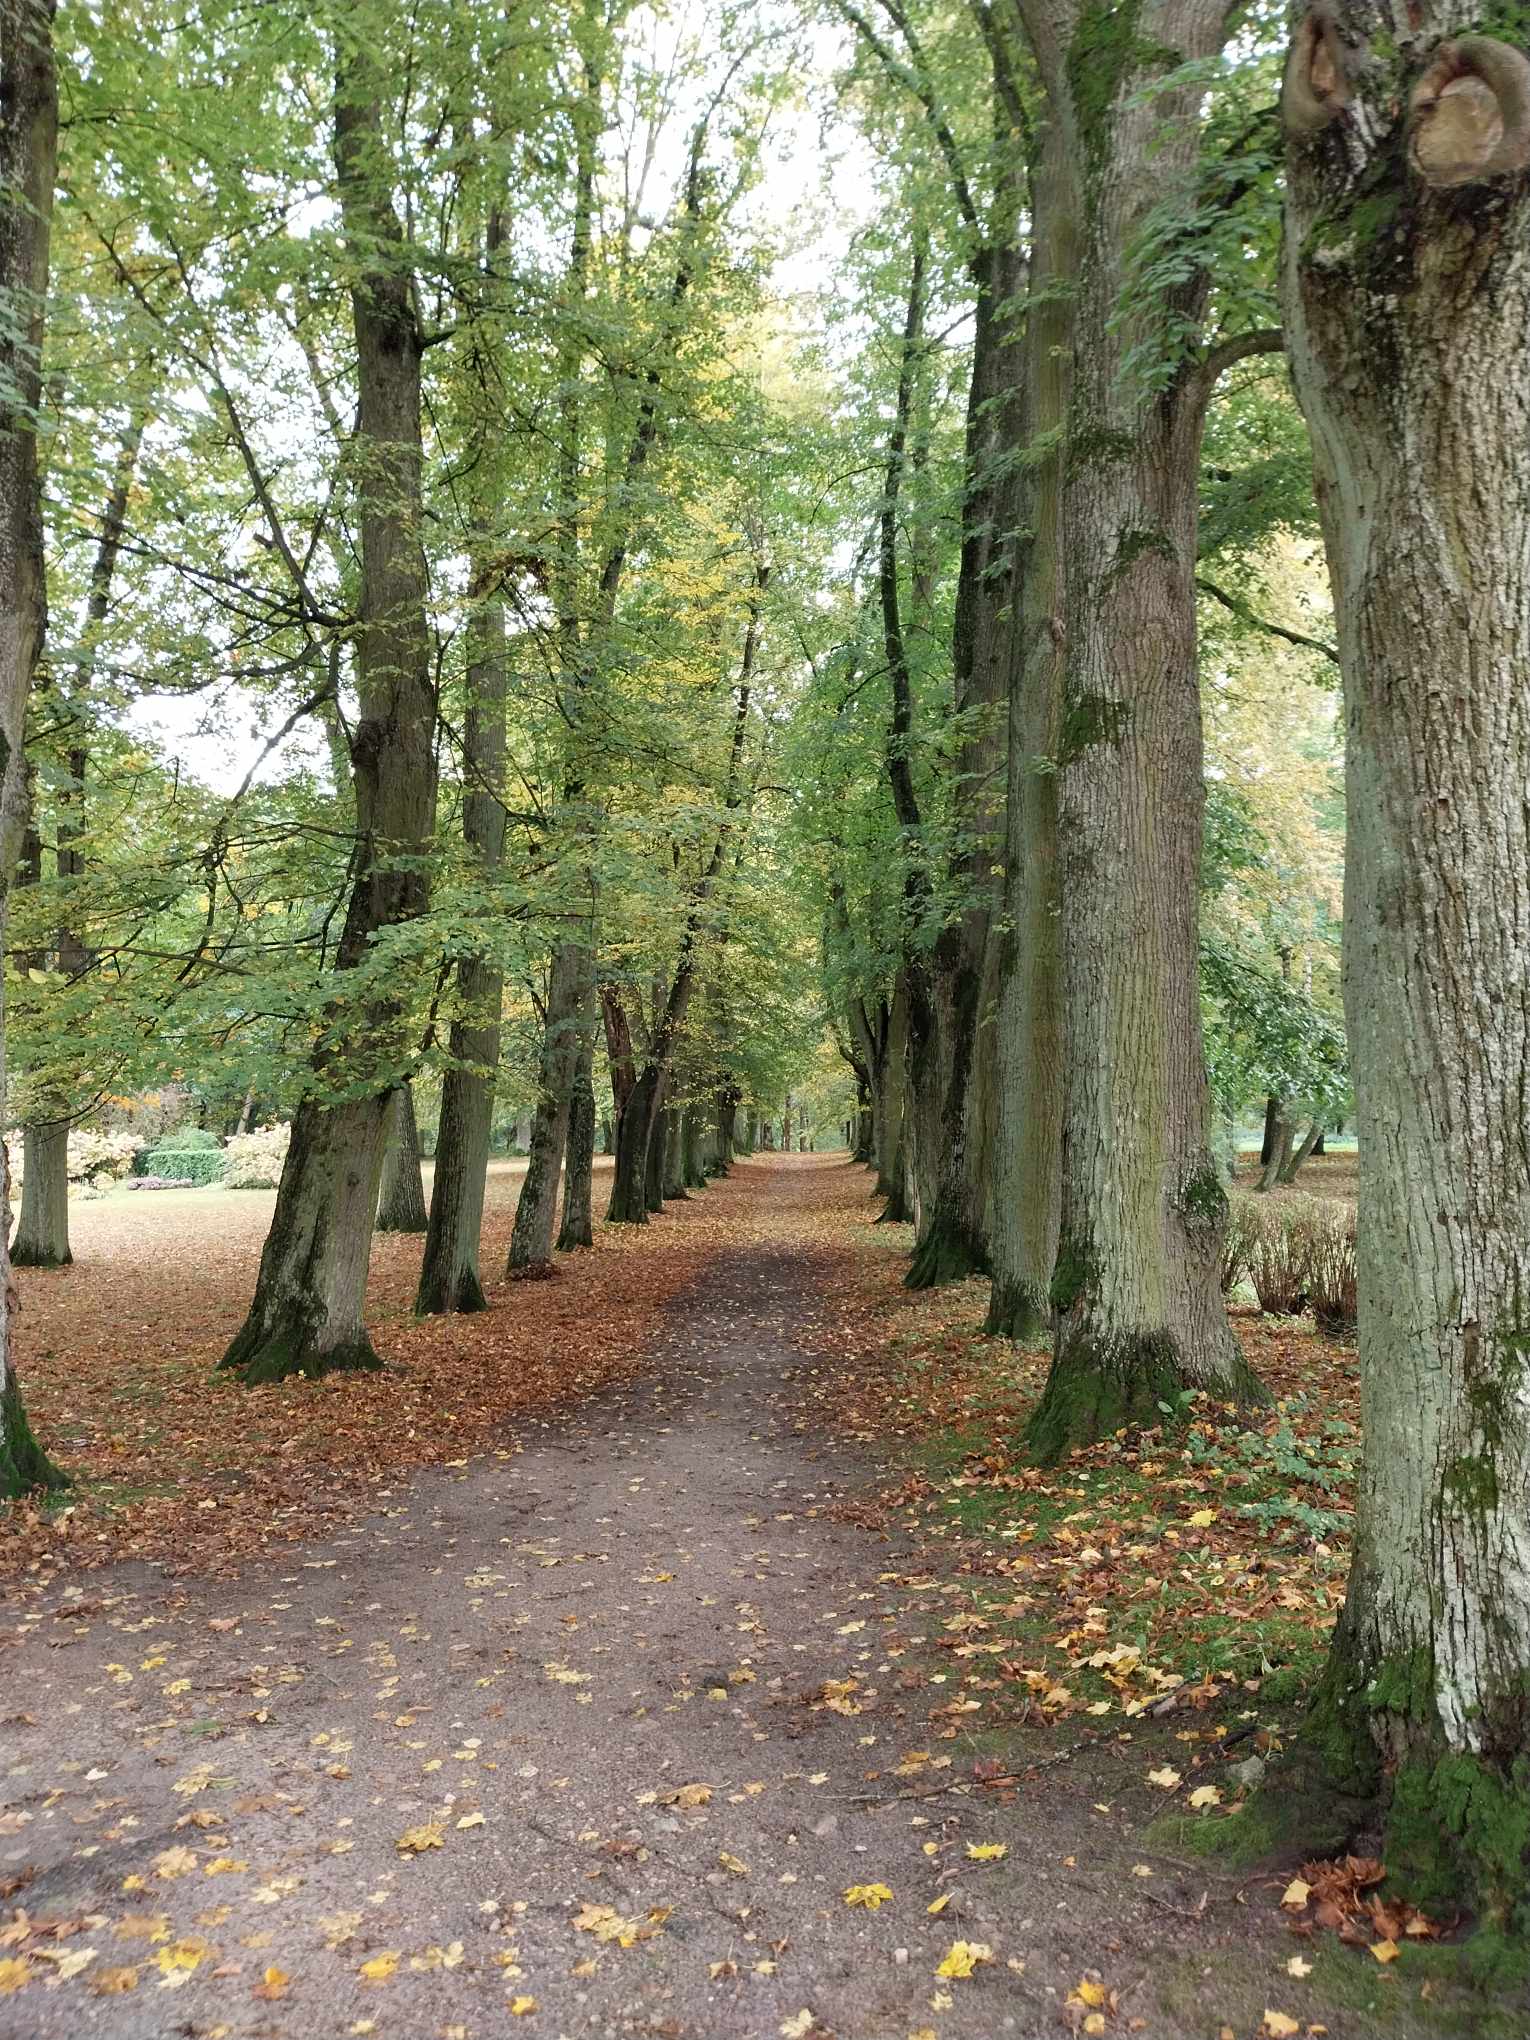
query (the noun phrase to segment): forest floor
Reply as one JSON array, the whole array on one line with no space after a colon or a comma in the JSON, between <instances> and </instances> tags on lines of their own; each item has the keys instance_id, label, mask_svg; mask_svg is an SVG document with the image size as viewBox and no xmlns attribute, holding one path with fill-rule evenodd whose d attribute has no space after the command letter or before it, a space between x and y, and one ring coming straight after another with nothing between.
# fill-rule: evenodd
<instances>
[{"instance_id":1,"label":"forest floor","mask_svg":"<svg viewBox=\"0 0 1530 2040\"><path fill-rule=\"evenodd\" d=\"M1243 1316L1250 1353L1283 1400L1253 1432L1197 1410L1187 1432L1087 1455L1042 1476L1012 1451L1045 1361L981 1336L982 1284L913 1297L900 1286L907 1234L876 1225L866 1175L837 1158L758 1158L644 1231L609 1234L554 1281L496 1287L486 1316L417 1327L407 1315L419 1242L379 1242L373 1276L383 1376L247 1393L208 1377L252 1282L262 1214L228 1195L178 1211L85 1207L73 1271L26 1280L30 1396L44 1436L85 1478L62 1514L31 1511L4 1527L13 1567L0 1643L0 2039L479 2040L509 2032L712 2040L950 2040L1079 2032L1160 2040L1524 2033L1441 1979L1436 1924L1389 1914L1364 1869L1301 1880L1292 1861L1238 1867L1215 1847L1259 1762L1275 1750L1339 1603L1352 1466L1353 1353ZM502 1257L508 1204L491 1209L485 1265Z\"/></svg>"}]
</instances>

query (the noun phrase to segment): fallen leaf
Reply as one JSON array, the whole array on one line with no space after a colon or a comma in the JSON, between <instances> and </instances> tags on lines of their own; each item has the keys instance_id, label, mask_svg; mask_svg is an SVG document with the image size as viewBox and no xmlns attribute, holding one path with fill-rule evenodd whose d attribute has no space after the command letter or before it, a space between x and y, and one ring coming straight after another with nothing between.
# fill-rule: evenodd
<instances>
[{"instance_id":1,"label":"fallen leaf","mask_svg":"<svg viewBox=\"0 0 1530 2040\"><path fill-rule=\"evenodd\" d=\"M853 1885L845 1890L844 1899L847 1906L876 1910L884 1903L892 1900L894 1894L886 1884L876 1883Z\"/></svg>"},{"instance_id":2,"label":"fallen leaf","mask_svg":"<svg viewBox=\"0 0 1530 2040\"><path fill-rule=\"evenodd\" d=\"M1298 1909L1305 1907L1311 1895L1311 1886L1303 1879L1298 1877L1292 1879L1288 1884L1280 1902L1283 1907Z\"/></svg>"},{"instance_id":3,"label":"fallen leaf","mask_svg":"<svg viewBox=\"0 0 1530 2040\"><path fill-rule=\"evenodd\" d=\"M969 1859L982 1862L1001 1860L1007 1855L1007 1845L1002 1843L967 1844L966 1853Z\"/></svg>"},{"instance_id":4,"label":"fallen leaf","mask_svg":"<svg viewBox=\"0 0 1530 2040\"><path fill-rule=\"evenodd\" d=\"M1397 1958L1399 1951L1396 1941L1388 1939L1370 1945L1370 1953L1377 1962L1384 1965L1389 1963Z\"/></svg>"},{"instance_id":5,"label":"fallen leaf","mask_svg":"<svg viewBox=\"0 0 1530 2040\"><path fill-rule=\"evenodd\" d=\"M1188 1803L1193 1809L1202 1809L1220 1804L1222 1799L1221 1789L1209 1784L1195 1788L1189 1796Z\"/></svg>"},{"instance_id":6,"label":"fallen leaf","mask_svg":"<svg viewBox=\"0 0 1530 2040\"><path fill-rule=\"evenodd\" d=\"M382 1982L392 1977L397 1969L401 1958L400 1951L385 1950L361 1964L357 1973L368 1982Z\"/></svg>"},{"instance_id":7,"label":"fallen leaf","mask_svg":"<svg viewBox=\"0 0 1530 2040\"><path fill-rule=\"evenodd\" d=\"M1280 2012L1265 2008L1260 2032L1270 2040L1292 2040L1300 2031L1299 2022Z\"/></svg>"},{"instance_id":8,"label":"fallen leaf","mask_svg":"<svg viewBox=\"0 0 1530 2040\"><path fill-rule=\"evenodd\" d=\"M1294 1955L1286 1962L1286 1972L1294 1978L1301 1979L1311 1974L1312 1964L1299 1955Z\"/></svg>"},{"instance_id":9,"label":"fallen leaf","mask_svg":"<svg viewBox=\"0 0 1530 2040\"><path fill-rule=\"evenodd\" d=\"M1148 1782L1164 1790L1172 1790L1178 1787L1181 1782L1181 1774L1171 1767L1166 1766L1148 1773Z\"/></svg>"},{"instance_id":10,"label":"fallen leaf","mask_svg":"<svg viewBox=\"0 0 1530 2040\"><path fill-rule=\"evenodd\" d=\"M291 1982L290 1976L278 1967L270 1966L265 1969L262 1981L253 1991L254 1997L267 2001L276 2001L285 1997Z\"/></svg>"},{"instance_id":11,"label":"fallen leaf","mask_svg":"<svg viewBox=\"0 0 1530 2040\"><path fill-rule=\"evenodd\" d=\"M967 1978L973 1974L976 1967L992 1960L992 1949L988 1944L959 1940L954 1943L936 1970L937 1976L950 1979Z\"/></svg>"},{"instance_id":12,"label":"fallen leaf","mask_svg":"<svg viewBox=\"0 0 1530 2040\"><path fill-rule=\"evenodd\" d=\"M444 1833L440 1825L432 1822L416 1826L398 1837L395 1845L399 1852L405 1854L419 1854L431 1849L441 1848L444 1844Z\"/></svg>"}]
</instances>

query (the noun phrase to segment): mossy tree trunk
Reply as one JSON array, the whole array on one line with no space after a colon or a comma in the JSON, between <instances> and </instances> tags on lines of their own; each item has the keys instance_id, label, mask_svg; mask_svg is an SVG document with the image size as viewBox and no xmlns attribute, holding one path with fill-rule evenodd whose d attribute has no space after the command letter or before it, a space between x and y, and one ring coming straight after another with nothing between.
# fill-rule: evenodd
<instances>
[{"instance_id":1,"label":"mossy tree trunk","mask_svg":"<svg viewBox=\"0 0 1530 2040\"><path fill-rule=\"evenodd\" d=\"M53 1268L71 1264L72 1258L69 1241L67 1160L69 1125L67 1120L30 1121L24 1129L24 1170L20 1214L10 1257L14 1266Z\"/></svg>"},{"instance_id":2,"label":"mossy tree trunk","mask_svg":"<svg viewBox=\"0 0 1530 2040\"><path fill-rule=\"evenodd\" d=\"M58 117L50 0L0 0L0 185L10 196L0 210L0 293L14 313L0 324L0 950L26 821L27 790L23 747L27 704L48 625L37 431L42 385L43 318L47 298ZM11 1217L9 1158L0 1140L0 1500L37 1488L64 1485L66 1478L37 1444L25 1411L14 1357L19 1298L12 1277L8 1243ZM0 978L0 1127L5 1124L4 986Z\"/></svg>"},{"instance_id":3,"label":"mossy tree trunk","mask_svg":"<svg viewBox=\"0 0 1530 2040\"><path fill-rule=\"evenodd\" d=\"M221 1362L249 1384L379 1364L363 1324L367 1265L390 1098L408 1049L401 989L372 956L376 936L424 912L430 892L424 858L433 827L436 789L431 641L426 619L427 571L422 539L420 366L422 353L408 252L395 203L382 112L384 60L358 29L342 23L338 35L333 145L342 223L354 270L350 288L359 393L355 472L362 555L357 677L360 713L350 742L356 835L353 882L323 1029L313 1054L309 1093L297 1111L249 1316Z\"/></svg>"},{"instance_id":4,"label":"mossy tree trunk","mask_svg":"<svg viewBox=\"0 0 1530 2040\"><path fill-rule=\"evenodd\" d=\"M1187 1388L1245 1403L1261 1394L1229 1328L1218 1277L1226 1204L1209 1141L1209 1102L1200 1021L1197 928L1203 797L1195 587L1200 442L1206 404L1221 368L1277 344L1278 335L1234 336L1207 351L1198 344L1209 278L1189 259L1177 283L1128 295L1132 255L1145 220L1170 204L1199 205L1199 86L1164 79L1219 53L1227 20L1218 0L1149 0L1117 6L1020 1L1080 207L1062 523L1066 571L1064 696L1056 763L1062 911L1059 924L1065 1081L1054 1363L1028 1441L1046 1459L1133 1422L1157 1423Z\"/></svg>"},{"instance_id":5,"label":"mossy tree trunk","mask_svg":"<svg viewBox=\"0 0 1530 2040\"><path fill-rule=\"evenodd\" d=\"M424 1193L421 1152L411 1084L407 1080L395 1090L386 1128L376 1227L384 1232L425 1233L428 1227L428 1212Z\"/></svg>"},{"instance_id":6,"label":"mossy tree trunk","mask_svg":"<svg viewBox=\"0 0 1530 2040\"><path fill-rule=\"evenodd\" d=\"M1063 679L1063 434L1067 418L1071 347L1072 280L1076 266L1077 198L1064 128L1053 118L1044 124L1031 175L1033 307L1028 316L1024 364L1028 438L1027 499L1021 521L1028 533L1019 573L1016 642L1010 679L1005 921L997 1029L998 1103L989 1331L1030 1343L1051 1328L1050 1287L1056 1255L1059 1219L1063 1069L1059 997L1056 775L1035 768L1058 751Z\"/></svg>"},{"instance_id":7,"label":"mossy tree trunk","mask_svg":"<svg viewBox=\"0 0 1530 2040\"><path fill-rule=\"evenodd\" d=\"M1530 1135L1523 1081L1530 1059L1530 690L1530 507L1523 456L1530 429L1530 65L1522 51L1474 34L1466 5L1429 5L1402 21L1344 1L1299 23L1285 83L1288 178L1282 288L1295 388L1312 433L1348 720L1344 988L1359 1143L1359 1331L1364 1447L1355 1558L1316 1725L1338 1783L1386 1792L1385 1858L1393 1885L1437 1915L1472 1906L1490 1931L1481 1945L1525 1969L1530 1935Z\"/></svg>"}]
</instances>

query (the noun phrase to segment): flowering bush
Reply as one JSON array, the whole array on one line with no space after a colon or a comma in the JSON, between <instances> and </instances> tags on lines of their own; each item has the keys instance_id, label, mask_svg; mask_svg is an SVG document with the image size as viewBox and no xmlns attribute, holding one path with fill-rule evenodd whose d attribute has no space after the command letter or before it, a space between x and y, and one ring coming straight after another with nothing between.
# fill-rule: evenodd
<instances>
[{"instance_id":1,"label":"flowering bush","mask_svg":"<svg viewBox=\"0 0 1530 2040\"><path fill-rule=\"evenodd\" d=\"M226 1163L222 1181L225 1188L256 1188L277 1187L290 1142L291 1124L282 1122L248 1133L231 1136L223 1150Z\"/></svg>"},{"instance_id":2,"label":"flowering bush","mask_svg":"<svg viewBox=\"0 0 1530 2040\"><path fill-rule=\"evenodd\" d=\"M131 1131L105 1132L76 1127L69 1132L67 1146L67 1172L70 1183L95 1182L99 1179L120 1180L130 1174L138 1144L137 1138Z\"/></svg>"}]
</instances>

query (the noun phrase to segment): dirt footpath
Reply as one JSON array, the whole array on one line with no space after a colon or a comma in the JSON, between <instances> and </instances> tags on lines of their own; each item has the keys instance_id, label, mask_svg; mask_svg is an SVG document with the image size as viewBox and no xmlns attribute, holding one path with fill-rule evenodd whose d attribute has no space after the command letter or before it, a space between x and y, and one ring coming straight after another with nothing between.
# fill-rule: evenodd
<instances>
[{"instance_id":1,"label":"dirt footpath","mask_svg":"<svg viewBox=\"0 0 1530 2040\"><path fill-rule=\"evenodd\" d=\"M0 1883L12 1923L0 1952L0 2033L7 2040L265 2036L265 2040L475 2040L491 2035L811 2036L1056 2035L1084 1970L1107 1969L1122 1992L1108 2029L1163 2040L1202 2028L1165 2013L1147 1977L1176 1935L1173 1871L1148 1905L1130 1832L1078 1800L1090 1782L1053 1772L1015 1796L900 1796L942 1749L929 1715L952 1690L929 1648L912 1554L834 1509L869 1488L878 1467L814 1436L795 1374L837 1273L832 1253L792 1244L779 1207L847 1197L849 1171L806 1159L753 1166L713 1193L759 1210L676 1303L639 1379L553 1422L520 1427L496 1452L408 1479L345 1533L224 1582L168 1583L146 1569L95 1574L8 1619L0 1662L0 1734L8 1809L0 1819Z\"/></svg>"}]
</instances>

